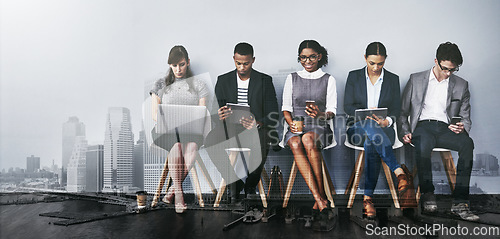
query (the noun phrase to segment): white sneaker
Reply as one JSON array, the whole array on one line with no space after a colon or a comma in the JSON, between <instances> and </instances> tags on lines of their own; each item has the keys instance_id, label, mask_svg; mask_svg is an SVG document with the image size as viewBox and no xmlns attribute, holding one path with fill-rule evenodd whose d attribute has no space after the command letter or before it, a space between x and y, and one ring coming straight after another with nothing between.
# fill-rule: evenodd
<instances>
[{"instance_id":1,"label":"white sneaker","mask_svg":"<svg viewBox=\"0 0 500 239\"><path fill-rule=\"evenodd\" d=\"M458 216L464 220L471 221L478 221L480 218L476 215L471 212L467 203L459 203L457 204L453 204L451 208L451 211L453 214Z\"/></svg>"}]
</instances>

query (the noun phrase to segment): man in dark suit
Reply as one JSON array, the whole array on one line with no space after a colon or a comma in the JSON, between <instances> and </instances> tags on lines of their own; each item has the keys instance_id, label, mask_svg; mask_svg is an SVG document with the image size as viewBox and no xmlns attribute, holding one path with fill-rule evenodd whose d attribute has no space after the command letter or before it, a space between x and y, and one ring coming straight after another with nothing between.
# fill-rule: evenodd
<instances>
[{"instance_id":1,"label":"man in dark suit","mask_svg":"<svg viewBox=\"0 0 500 239\"><path fill-rule=\"evenodd\" d=\"M267 156L269 145L277 144L278 136L275 128L278 123L278 107L275 90L271 77L252 69L255 58L253 54L253 47L247 43L238 43L235 48L233 59L236 66L235 70L219 76L215 88L218 106L218 114L217 125L208 135L205 142L205 146L210 157L226 181L232 183L230 188L233 200L239 201L239 193L243 187L246 194L255 193L255 189L260 179L261 172ZM234 148L250 148L250 157L242 153L242 159L246 177L236 171L231 165L225 149ZM227 103L246 105L250 107L251 116L238 119L231 118L233 112Z\"/></svg>"},{"instance_id":2,"label":"man in dark suit","mask_svg":"<svg viewBox=\"0 0 500 239\"><path fill-rule=\"evenodd\" d=\"M431 155L433 148L438 147L458 151L459 157L457 165L456 185L453 194L454 202L451 209L453 213L465 220L475 221L480 218L470 211L468 203L470 177L472 168L474 143L468 134L471 128L470 109L470 95L467 81L453 74L463 62L462 56L456 44L447 42L440 44L437 50L435 64L432 69L411 75L402 95L402 106L398 132L404 143L412 143L415 147L415 153L418 170L419 181L422 194L421 205L423 210L429 212L435 212L437 208L432 180ZM461 117L461 121L455 124L450 124L452 117Z\"/></svg>"}]
</instances>

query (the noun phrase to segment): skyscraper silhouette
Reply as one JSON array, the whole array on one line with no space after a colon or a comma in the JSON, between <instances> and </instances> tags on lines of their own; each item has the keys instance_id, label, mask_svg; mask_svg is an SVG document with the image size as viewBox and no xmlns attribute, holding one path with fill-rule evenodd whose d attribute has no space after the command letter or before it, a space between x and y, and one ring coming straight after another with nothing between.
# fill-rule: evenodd
<instances>
[{"instance_id":1,"label":"skyscraper silhouette","mask_svg":"<svg viewBox=\"0 0 500 239\"><path fill-rule=\"evenodd\" d=\"M133 186L133 154L134 144L129 109L122 107L110 107L108 111L104 144L104 186L103 191L106 192L120 191Z\"/></svg>"},{"instance_id":2,"label":"skyscraper silhouette","mask_svg":"<svg viewBox=\"0 0 500 239\"><path fill-rule=\"evenodd\" d=\"M74 145L75 145L76 137L81 136L85 136L85 126L77 117L73 116L68 119L68 121L63 124L62 135L62 172L60 176L60 184L64 186L67 182L67 169L70 158L72 154Z\"/></svg>"}]
</instances>

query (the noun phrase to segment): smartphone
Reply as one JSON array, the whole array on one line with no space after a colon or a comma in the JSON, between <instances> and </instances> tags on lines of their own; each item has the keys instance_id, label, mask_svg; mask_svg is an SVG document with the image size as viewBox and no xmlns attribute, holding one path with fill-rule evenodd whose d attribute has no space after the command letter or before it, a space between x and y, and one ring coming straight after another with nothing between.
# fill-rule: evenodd
<instances>
[{"instance_id":1,"label":"smartphone","mask_svg":"<svg viewBox=\"0 0 500 239\"><path fill-rule=\"evenodd\" d=\"M306 100L306 107L310 107L315 104L315 101L313 100Z\"/></svg>"},{"instance_id":2,"label":"smartphone","mask_svg":"<svg viewBox=\"0 0 500 239\"><path fill-rule=\"evenodd\" d=\"M462 117L452 117L450 124L457 124L457 123L462 121Z\"/></svg>"}]
</instances>

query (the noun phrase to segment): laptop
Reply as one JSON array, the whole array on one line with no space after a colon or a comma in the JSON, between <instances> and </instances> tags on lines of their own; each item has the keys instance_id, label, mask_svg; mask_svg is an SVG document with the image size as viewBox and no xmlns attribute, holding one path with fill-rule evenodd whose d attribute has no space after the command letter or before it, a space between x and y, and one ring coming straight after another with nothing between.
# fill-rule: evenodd
<instances>
[{"instance_id":1,"label":"laptop","mask_svg":"<svg viewBox=\"0 0 500 239\"><path fill-rule=\"evenodd\" d=\"M205 106L191 105L182 105L164 104L160 104L158 107L157 121L156 132L159 134L165 134L176 133L176 129L179 134L203 135L205 127L206 118L207 114L207 110Z\"/></svg>"},{"instance_id":2,"label":"laptop","mask_svg":"<svg viewBox=\"0 0 500 239\"><path fill-rule=\"evenodd\" d=\"M355 111L355 115L354 122L365 120L367 116L368 116L372 117L374 113L377 117L378 117L383 119L387 117L387 108L375 108L373 109L358 109Z\"/></svg>"}]
</instances>

